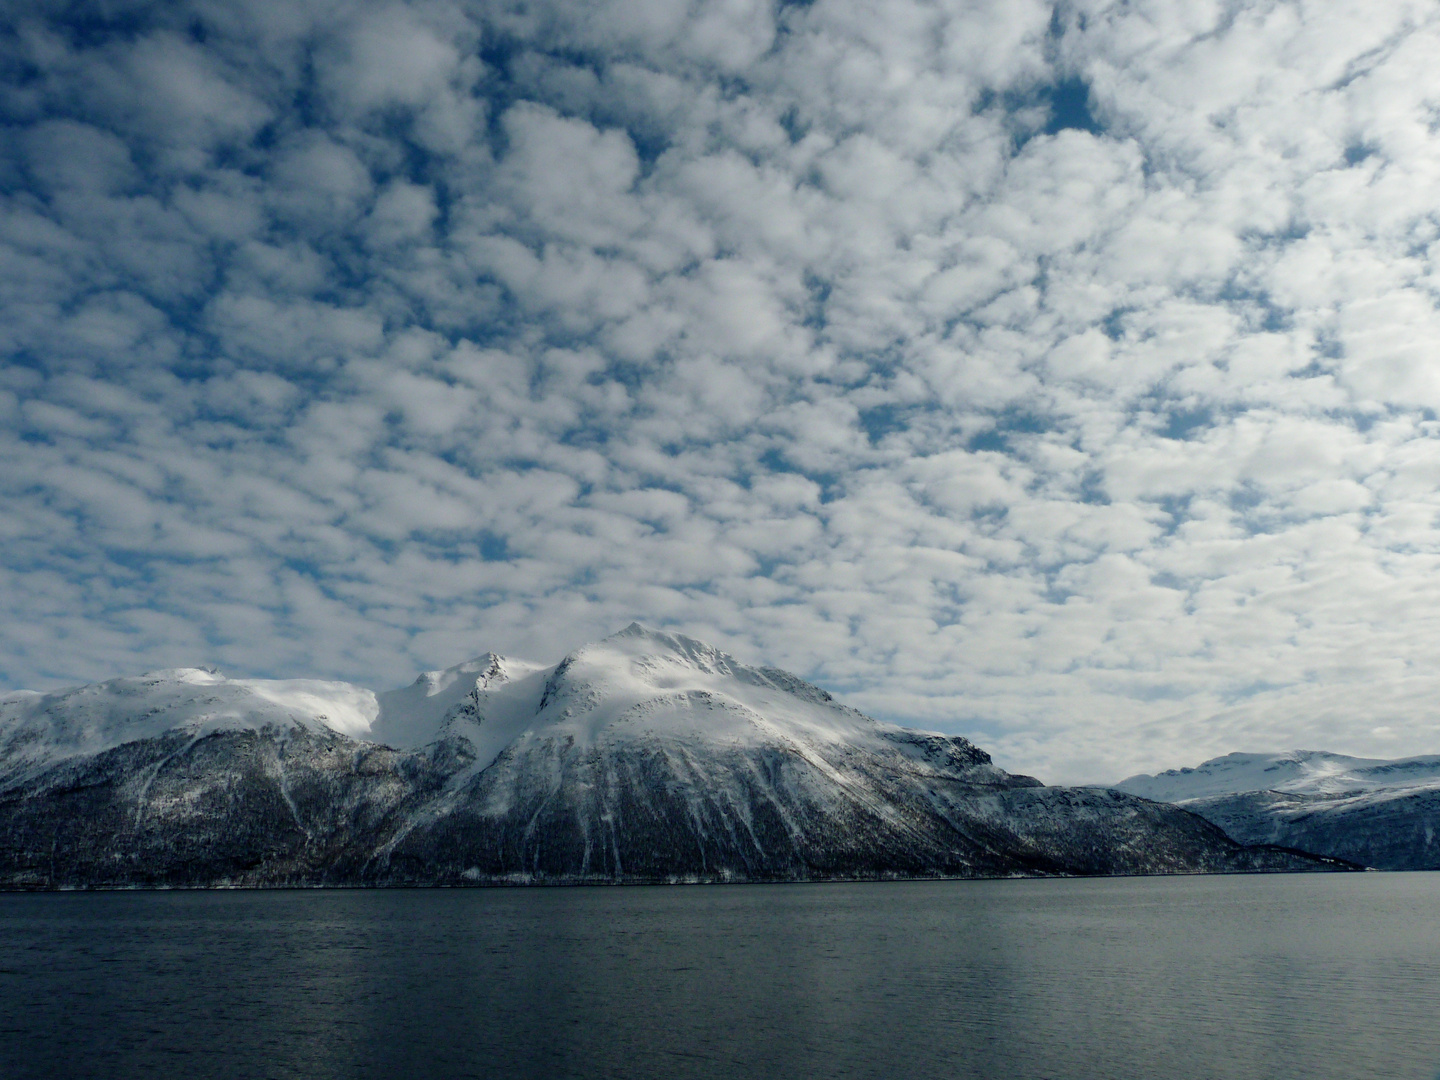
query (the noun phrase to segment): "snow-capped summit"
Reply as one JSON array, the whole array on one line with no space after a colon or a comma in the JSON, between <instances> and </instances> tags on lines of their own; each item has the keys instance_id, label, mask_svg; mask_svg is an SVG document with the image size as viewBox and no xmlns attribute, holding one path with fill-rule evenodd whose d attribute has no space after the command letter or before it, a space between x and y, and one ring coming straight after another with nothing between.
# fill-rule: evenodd
<instances>
[{"instance_id":1,"label":"snow-capped summit","mask_svg":"<svg viewBox=\"0 0 1440 1080\"><path fill-rule=\"evenodd\" d=\"M489 765L501 751L517 743L559 738L579 747L639 739L698 740L731 747L756 746L781 739L795 745L812 741L872 746L901 730L837 703L828 693L778 669L753 667L699 640L631 624L621 631L580 648L550 666L489 654L443 671L425 673L411 686L378 695L379 715L366 737L389 746L415 748L445 737L463 737L472 747L477 771Z\"/></svg>"},{"instance_id":2,"label":"snow-capped summit","mask_svg":"<svg viewBox=\"0 0 1440 1080\"><path fill-rule=\"evenodd\" d=\"M866 740L882 727L875 721L835 702L827 693L785 672L745 665L728 654L689 637L656 631L633 623L620 632L570 653L547 673L534 713L534 729L563 734L589 746L604 736L659 734L671 738L704 738L736 745L751 745L777 737L840 741Z\"/></svg>"},{"instance_id":3,"label":"snow-capped summit","mask_svg":"<svg viewBox=\"0 0 1440 1080\"><path fill-rule=\"evenodd\" d=\"M230 679L211 668L170 669L42 694L20 691L0 696L0 760L39 762L98 753L128 743L180 731L198 738L214 732L296 727L315 732L326 730L400 749L417 749L448 737L469 740L483 767L516 738L529 731L560 732L589 745L604 731L647 731L754 742L776 725L823 739L852 739L877 730L876 722L833 702L827 693L777 669L753 668L702 642L635 624L549 664L488 653L445 669L424 672L409 686L379 693L339 681Z\"/></svg>"}]
</instances>

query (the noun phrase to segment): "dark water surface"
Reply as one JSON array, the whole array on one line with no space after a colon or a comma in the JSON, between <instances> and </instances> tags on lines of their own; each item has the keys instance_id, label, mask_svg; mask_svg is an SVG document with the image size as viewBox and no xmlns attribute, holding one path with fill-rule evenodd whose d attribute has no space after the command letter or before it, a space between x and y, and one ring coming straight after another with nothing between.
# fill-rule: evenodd
<instances>
[{"instance_id":1,"label":"dark water surface","mask_svg":"<svg viewBox=\"0 0 1440 1080\"><path fill-rule=\"evenodd\" d=\"M1090 1080L1196 1078L1435 1078L1440 1068L1440 874L1360 874L773 886L289 892L205 892L0 895L0 1077L843 1077Z\"/></svg>"}]
</instances>

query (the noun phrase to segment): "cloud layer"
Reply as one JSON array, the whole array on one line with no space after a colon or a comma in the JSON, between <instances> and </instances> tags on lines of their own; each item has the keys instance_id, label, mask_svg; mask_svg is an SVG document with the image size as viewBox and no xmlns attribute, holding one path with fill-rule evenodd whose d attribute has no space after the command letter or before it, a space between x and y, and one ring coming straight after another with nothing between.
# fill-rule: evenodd
<instances>
[{"instance_id":1,"label":"cloud layer","mask_svg":"<svg viewBox=\"0 0 1440 1080\"><path fill-rule=\"evenodd\" d=\"M639 617L809 675L874 714L974 736L1005 764L1056 779L1100 780L1227 751L1305 746L1389 756L1440 750L1440 245L1440 15L1424 3L873 3L649 2L191 3L27 4L0 42L5 126L0 134L0 683L40 688L159 666L213 661L238 674L337 677L385 687L489 648L548 659Z\"/></svg>"}]
</instances>

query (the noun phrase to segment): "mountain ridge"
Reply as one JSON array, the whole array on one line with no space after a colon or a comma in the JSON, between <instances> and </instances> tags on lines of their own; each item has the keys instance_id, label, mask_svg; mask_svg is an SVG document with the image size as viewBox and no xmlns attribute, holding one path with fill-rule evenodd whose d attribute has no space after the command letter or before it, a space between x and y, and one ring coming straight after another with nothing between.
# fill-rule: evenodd
<instances>
[{"instance_id":1,"label":"mountain ridge","mask_svg":"<svg viewBox=\"0 0 1440 1080\"><path fill-rule=\"evenodd\" d=\"M1311 795L1337 794L1396 787L1440 784L1440 755L1427 755L1396 759L1361 758L1324 751L1295 749L1272 754L1232 753L1207 760L1198 766L1167 770L1156 774L1136 774L1114 785L1115 789L1169 801L1262 790Z\"/></svg>"},{"instance_id":2,"label":"mountain ridge","mask_svg":"<svg viewBox=\"0 0 1440 1080\"><path fill-rule=\"evenodd\" d=\"M773 881L901 877L1339 869L1342 865L1271 846L1244 846L1187 811L1102 788L1053 788L1000 769L968 739L876 721L791 673L749 665L699 640L633 625L547 665L486 654L379 694L338 682L229 680L212 671L181 669L39 695L0 696L0 883L9 887L508 883L512 882Z\"/></svg>"}]
</instances>

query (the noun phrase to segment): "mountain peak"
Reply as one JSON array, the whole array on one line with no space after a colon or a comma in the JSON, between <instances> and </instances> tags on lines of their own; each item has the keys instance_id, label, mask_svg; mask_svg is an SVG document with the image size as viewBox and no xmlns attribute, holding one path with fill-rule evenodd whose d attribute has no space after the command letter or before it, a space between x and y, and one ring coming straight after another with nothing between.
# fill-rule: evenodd
<instances>
[{"instance_id":1,"label":"mountain peak","mask_svg":"<svg viewBox=\"0 0 1440 1080\"><path fill-rule=\"evenodd\" d=\"M505 678L505 658L489 651L479 656L447 668L422 672L411 686L423 690L425 696L430 697L442 692L464 676L477 674L484 680Z\"/></svg>"},{"instance_id":2,"label":"mountain peak","mask_svg":"<svg viewBox=\"0 0 1440 1080\"><path fill-rule=\"evenodd\" d=\"M411 685L376 695L380 712L367 737L373 740L395 746L416 747L440 737L448 722L461 710L471 708L481 695L491 694L520 679L545 669L546 665L487 652L479 656L447 668L422 673Z\"/></svg>"},{"instance_id":3,"label":"mountain peak","mask_svg":"<svg viewBox=\"0 0 1440 1080\"><path fill-rule=\"evenodd\" d=\"M680 634L647 627L637 622L633 622L624 628L598 641L585 645L571 653L561 665L570 670L576 662L609 663L624 666L627 660L632 670L638 672L648 663L678 663L710 674L731 674L745 666L728 653L703 641Z\"/></svg>"},{"instance_id":4,"label":"mountain peak","mask_svg":"<svg viewBox=\"0 0 1440 1080\"><path fill-rule=\"evenodd\" d=\"M681 634L658 629L636 622L632 622L626 627L582 648L586 649L608 644L641 643L684 654L715 654L720 651L700 640Z\"/></svg>"}]
</instances>

